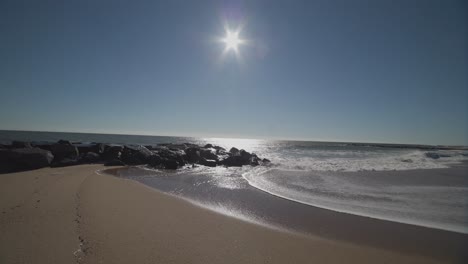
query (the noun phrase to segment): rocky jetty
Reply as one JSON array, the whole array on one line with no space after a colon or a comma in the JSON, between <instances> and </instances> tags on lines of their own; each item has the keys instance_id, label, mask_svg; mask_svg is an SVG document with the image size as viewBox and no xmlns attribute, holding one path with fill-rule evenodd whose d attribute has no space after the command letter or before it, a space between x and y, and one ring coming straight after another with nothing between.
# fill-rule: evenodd
<instances>
[{"instance_id":1,"label":"rocky jetty","mask_svg":"<svg viewBox=\"0 0 468 264\"><path fill-rule=\"evenodd\" d=\"M232 148L228 151L222 147L209 144L202 146L189 143L179 144L162 144L145 146L141 145L127 145L96 143L84 143L61 140L57 142L30 142L14 141L9 145L0 145L0 173L4 173L35 169L46 167L58 167L82 164L101 163L108 166L125 165L146 165L150 167L173 170L184 167L192 167L196 164L211 167L222 166L229 167L233 166L240 167L245 165L256 166L269 164L270 160L259 158L256 154L248 152L242 149Z\"/></svg>"}]
</instances>

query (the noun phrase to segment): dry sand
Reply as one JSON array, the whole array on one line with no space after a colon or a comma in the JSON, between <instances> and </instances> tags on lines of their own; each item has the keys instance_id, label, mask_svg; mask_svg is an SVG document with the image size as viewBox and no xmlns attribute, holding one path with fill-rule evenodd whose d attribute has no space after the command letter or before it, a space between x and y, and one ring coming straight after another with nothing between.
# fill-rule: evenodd
<instances>
[{"instance_id":1,"label":"dry sand","mask_svg":"<svg viewBox=\"0 0 468 264\"><path fill-rule=\"evenodd\" d=\"M48 168L32 171L0 175L0 263L213 263L440 263L440 261L417 255L407 255L401 252L385 250L357 244L353 244L317 237L299 235L271 229L225 216L193 205L181 199L161 193L136 182L107 175L99 175L94 172L105 167L98 165L82 165L63 168Z\"/></svg>"}]
</instances>

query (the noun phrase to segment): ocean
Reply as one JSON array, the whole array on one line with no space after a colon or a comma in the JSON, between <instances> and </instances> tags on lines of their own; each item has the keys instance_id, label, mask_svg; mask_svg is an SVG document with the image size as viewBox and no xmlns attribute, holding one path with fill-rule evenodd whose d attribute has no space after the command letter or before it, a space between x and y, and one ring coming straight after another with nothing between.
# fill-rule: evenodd
<instances>
[{"instance_id":1,"label":"ocean","mask_svg":"<svg viewBox=\"0 0 468 264\"><path fill-rule=\"evenodd\" d=\"M164 192L181 197L195 204L248 221L306 231L307 220L301 220L307 207L316 207L348 214L468 234L468 151L464 149L432 149L426 146L367 144L239 139L174 137L45 132L44 132L0 131L0 143L7 143L13 140L38 141L56 141L60 139L83 142L93 142L152 145L160 143L192 143L203 145L209 143L227 148L235 147L255 153L260 157L271 159L271 166L232 168L217 167L211 168L202 166L182 169L173 172L140 167L120 171L117 175L135 180ZM268 202L259 203L262 199Z\"/></svg>"}]
</instances>

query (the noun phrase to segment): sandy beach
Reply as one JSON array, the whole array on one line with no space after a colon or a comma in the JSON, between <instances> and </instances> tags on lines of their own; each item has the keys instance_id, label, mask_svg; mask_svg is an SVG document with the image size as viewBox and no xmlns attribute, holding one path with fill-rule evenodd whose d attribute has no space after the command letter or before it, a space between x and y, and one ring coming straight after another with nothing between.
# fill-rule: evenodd
<instances>
[{"instance_id":1,"label":"sandy beach","mask_svg":"<svg viewBox=\"0 0 468 264\"><path fill-rule=\"evenodd\" d=\"M428 254L411 254L397 250L389 250L358 243L344 242L318 236L308 236L276 230L232 218L201 208L181 199L156 191L137 182L95 173L105 167L101 165L82 165L62 168L46 168L38 170L0 175L0 263L364 263L463 263L463 259L459 259L455 256L445 259L431 259Z\"/></svg>"}]
</instances>

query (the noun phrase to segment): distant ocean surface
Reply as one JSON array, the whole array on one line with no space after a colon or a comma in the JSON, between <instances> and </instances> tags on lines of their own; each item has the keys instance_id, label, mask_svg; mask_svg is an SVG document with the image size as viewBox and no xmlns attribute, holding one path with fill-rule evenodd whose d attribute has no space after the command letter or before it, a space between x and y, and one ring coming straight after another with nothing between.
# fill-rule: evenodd
<instances>
[{"instance_id":1,"label":"distant ocean surface","mask_svg":"<svg viewBox=\"0 0 468 264\"><path fill-rule=\"evenodd\" d=\"M125 176L164 191L203 203L226 211L227 204L226 193L249 188L254 188L281 198L307 205L369 217L459 232L468 234L468 172L468 150L453 150L423 149L410 146L396 147L366 144L236 139L175 137L120 135L45 132L0 131L0 143L8 143L12 140L37 141L55 141L62 139L73 141L152 145L160 143L193 143L203 145L209 143L221 146L227 149L234 147L256 153L259 157L271 159L272 163L271 167L214 168L202 167L178 170L177 173L145 169L146 173L130 172ZM229 210L243 210L240 202ZM224 202L212 202L218 198ZM207 188L218 190L206 192Z\"/></svg>"}]
</instances>

